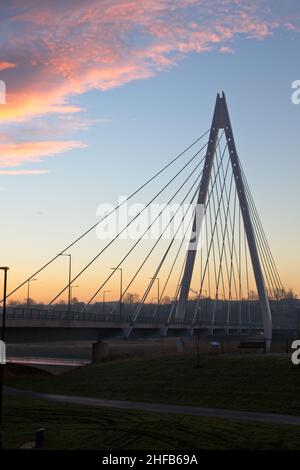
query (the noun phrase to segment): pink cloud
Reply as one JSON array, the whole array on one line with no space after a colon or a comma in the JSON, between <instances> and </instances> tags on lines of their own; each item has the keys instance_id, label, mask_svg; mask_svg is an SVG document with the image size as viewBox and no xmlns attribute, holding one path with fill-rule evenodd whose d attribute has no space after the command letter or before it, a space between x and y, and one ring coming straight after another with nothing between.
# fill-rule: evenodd
<instances>
[{"instance_id":1,"label":"pink cloud","mask_svg":"<svg viewBox=\"0 0 300 470\"><path fill-rule=\"evenodd\" d=\"M0 61L0 71L2 71L8 69L14 68L16 65L12 63L4 61Z\"/></svg>"},{"instance_id":2,"label":"pink cloud","mask_svg":"<svg viewBox=\"0 0 300 470\"><path fill-rule=\"evenodd\" d=\"M83 148L87 145L77 141L29 141L31 142L11 143L0 143L0 167L14 167L22 164L26 162L39 162L44 156L53 155L64 153L75 148Z\"/></svg>"},{"instance_id":3,"label":"pink cloud","mask_svg":"<svg viewBox=\"0 0 300 470\"><path fill-rule=\"evenodd\" d=\"M290 31L299 33L300 32L300 28L299 24L298 26L292 23L286 23L286 25L285 25L287 30Z\"/></svg>"},{"instance_id":4,"label":"pink cloud","mask_svg":"<svg viewBox=\"0 0 300 470\"><path fill-rule=\"evenodd\" d=\"M35 118L56 114L64 116L78 115L82 110L77 102L79 95L93 89L106 90L123 85L134 80L147 79L173 66L191 52L198 53L215 49L222 53L230 53L236 37L262 41L280 27L290 31L298 31L300 20L292 11L285 12L285 7L280 5L275 10L273 0L145 0L140 2L135 0L61 0L57 2L28 0L25 8L23 0L13 0L1 5L0 18L5 18L5 28L0 29L1 77L7 84L6 106L0 106L0 118L3 123L24 123ZM39 160L48 155L63 153L72 148L81 148L83 144L72 141L56 141L52 139L46 142L4 143L1 149L0 165L13 166Z\"/></svg>"},{"instance_id":5,"label":"pink cloud","mask_svg":"<svg viewBox=\"0 0 300 470\"><path fill-rule=\"evenodd\" d=\"M228 41L232 41L236 35L243 35L247 38L264 39L279 25L272 16L270 0L255 1L221 0L146 0L142 2L131 0L96 1L62 0L55 4L47 0L40 2L29 1L24 9L22 0L15 0L8 16L8 28L2 33L3 55L9 63L18 66L4 70L8 77L7 106L0 109L0 117L9 121L27 119L33 116L46 115L50 113L72 113L80 111L80 107L70 102L70 98L92 89L105 90L122 85L133 80L149 78L161 70L168 68L190 52L202 52L215 48L226 51ZM3 15L8 8L4 5L1 10Z\"/></svg>"},{"instance_id":6,"label":"pink cloud","mask_svg":"<svg viewBox=\"0 0 300 470\"><path fill-rule=\"evenodd\" d=\"M226 46L222 46L221 48L220 46L220 52L229 54L233 54L235 52L234 49L233 49L230 47Z\"/></svg>"},{"instance_id":7,"label":"pink cloud","mask_svg":"<svg viewBox=\"0 0 300 470\"><path fill-rule=\"evenodd\" d=\"M39 175L48 173L48 170L0 170L0 175L10 175L14 176L25 175ZM0 189L2 189L1 187Z\"/></svg>"}]
</instances>

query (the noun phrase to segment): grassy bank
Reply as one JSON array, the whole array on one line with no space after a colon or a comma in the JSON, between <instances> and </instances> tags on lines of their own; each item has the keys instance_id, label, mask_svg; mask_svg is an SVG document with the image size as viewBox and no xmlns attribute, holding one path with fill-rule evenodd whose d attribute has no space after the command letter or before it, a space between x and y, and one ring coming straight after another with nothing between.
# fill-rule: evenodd
<instances>
[{"instance_id":1,"label":"grassy bank","mask_svg":"<svg viewBox=\"0 0 300 470\"><path fill-rule=\"evenodd\" d=\"M42 426L46 428L46 444L45 449L121 449L149 449L157 450L194 449L298 449L300 444L300 427L280 426L264 424L235 422L219 419L212 419L138 412L93 408L29 400L5 397L4 406L4 448L18 448L26 442L34 440L34 432Z\"/></svg>"},{"instance_id":2,"label":"grassy bank","mask_svg":"<svg viewBox=\"0 0 300 470\"><path fill-rule=\"evenodd\" d=\"M115 399L193 405L255 411L264 411L300 415L300 402L299 398L300 380L300 370L291 365L289 358L249 356L245 357L231 356L202 356L201 361L202 368L195 369L195 358L191 356L179 355L149 359L133 359L125 361L110 362L78 368L61 376L20 378L11 378L6 380L6 384L21 388L47 392Z\"/></svg>"}]
</instances>

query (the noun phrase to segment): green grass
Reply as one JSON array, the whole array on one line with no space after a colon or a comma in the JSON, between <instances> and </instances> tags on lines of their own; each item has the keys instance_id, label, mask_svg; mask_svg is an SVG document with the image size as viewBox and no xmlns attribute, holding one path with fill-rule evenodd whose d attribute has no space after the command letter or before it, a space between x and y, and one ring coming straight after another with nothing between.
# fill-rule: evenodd
<instances>
[{"instance_id":1,"label":"green grass","mask_svg":"<svg viewBox=\"0 0 300 470\"><path fill-rule=\"evenodd\" d=\"M248 356L244 357L230 356L205 356L201 358L202 368L196 370L194 357L183 355L177 355L170 357L162 357L151 359L138 359L115 362L108 362L76 369L61 376L20 378L5 380L8 385L45 392L96 397L112 399L193 405L255 411L260 411L300 415L300 402L299 398L300 380L300 369L292 366L289 358L277 357Z\"/></svg>"},{"instance_id":2,"label":"green grass","mask_svg":"<svg viewBox=\"0 0 300 470\"><path fill-rule=\"evenodd\" d=\"M28 400L22 400L10 397L5 397L3 423L4 448L18 448L26 442L34 440L35 431L42 426L46 428L46 444L45 449L79 449L136 450L140 449L144 450L207 449L299 449L300 443L300 428L295 426L280 426L265 424L247 423L216 419L201 418L185 416L114 410Z\"/></svg>"}]
</instances>

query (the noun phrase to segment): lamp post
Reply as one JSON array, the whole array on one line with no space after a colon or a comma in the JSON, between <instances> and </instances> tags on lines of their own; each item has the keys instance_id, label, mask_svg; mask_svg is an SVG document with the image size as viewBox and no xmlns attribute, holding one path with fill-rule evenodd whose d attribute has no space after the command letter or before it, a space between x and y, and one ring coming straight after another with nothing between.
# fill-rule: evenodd
<instances>
[{"instance_id":1,"label":"lamp post","mask_svg":"<svg viewBox=\"0 0 300 470\"><path fill-rule=\"evenodd\" d=\"M106 293L110 293L112 291L108 290L104 290L103 293L103 297L102 310L103 316L105 312L105 299Z\"/></svg>"},{"instance_id":2,"label":"lamp post","mask_svg":"<svg viewBox=\"0 0 300 470\"><path fill-rule=\"evenodd\" d=\"M2 330L1 339L3 343L3 348L5 345L5 330L6 312L7 282L7 272L10 268L6 266L4 267L0 267L0 270L4 270L4 279L3 296L2 319ZM2 449L2 418L3 398L3 394L4 372L4 361L1 361L0 368L0 449Z\"/></svg>"},{"instance_id":3,"label":"lamp post","mask_svg":"<svg viewBox=\"0 0 300 470\"><path fill-rule=\"evenodd\" d=\"M70 304L72 304L72 292L73 288L77 288L80 286L78 285L71 285L70 288Z\"/></svg>"},{"instance_id":4,"label":"lamp post","mask_svg":"<svg viewBox=\"0 0 300 470\"><path fill-rule=\"evenodd\" d=\"M149 279L156 280L157 280L157 304L159 307L160 297L160 286L159 281L160 281L159 277L154 277L156 278L151 278Z\"/></svg>"},{"instance_id":5,"label":"lamp post","mask_svg":"<svg viewBox=\"0 0 300 470\"><path fill-rule=\"evenodd\" d=\"M149 279L156 280L157 280L157 305L153 315L153 319L155 315L159 313L158 312L160 301L160 282L159 284L160 280L159 277L153 277Z\"/></svg>"},{"instance_id":6,"label":"lamp post","mask_svg":"<svg viewBox=\"0 0 300 470\"><path fill-rule=\"evenodd\" d=\"M69 278L68 287L68 313L70 313L71 305L71 289L72 291L71 282L71 277L72 259L72 255L70 254L64 253L60 253L60 256L68 256L69 258L69 267L68 280Z\"/></svg>"},{"instance_id":7,"label":"lamp post","mask_svg":"<svg viewBox=\"0 0 300 470\"><path fill-rule=\"evenodd\" d=\"M27 309L29 309L30 303L30 282L35 281L37 281L37 278L31 278L33 279L28 279L27 284Z\"/></svg>"},{"instance_id":8,"label":"lamp post","mask_svg":"<svg viewBox=\"0 0 300 470\"><path fill-rule=\"evenodd\" d=\"M123 269L121 268L110 268L115 271L118 270L120 271L120 285L119 306L119 310L120 322L122 319L122 300L123 290L122 286L123 276Z\"/></svg>"}]
</instances>

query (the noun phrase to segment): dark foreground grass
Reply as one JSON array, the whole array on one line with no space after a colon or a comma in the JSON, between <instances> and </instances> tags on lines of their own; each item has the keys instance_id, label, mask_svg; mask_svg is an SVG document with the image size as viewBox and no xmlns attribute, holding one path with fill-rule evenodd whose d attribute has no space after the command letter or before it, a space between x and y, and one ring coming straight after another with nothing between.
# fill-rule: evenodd
<instances>
[{"instance_id":1,"label":"dark foreground grass","mask_svg":"<svg viewBox=\"0 0 300 470\"><path fill-rule=\"evenodd\" d=\"M11 397L6 397L4 403L4 448L18 448L26 442L34 440L34 432L42 426L46 428L46 444L45 449L74 450L115 450L165 450L188 449L199 450L206 449L210 450L223 449L260 449L273 450L300 449L300 427L238 422L219 419L213 419L184 416L104 409L53 403L41 401L22 400Z\"/></svg>"},{"instance_id":2,"label":"dark foreground grass","mask_svg":"<svg viewBox=\"0 0 300 470\"><path fill-rule=\"evenodd\" d=\"M125 400L155 402L173 404L197 405L199 406L293 414L300 415L300 369L292 366L289 358L279 357L249 356L243 357L235 356L202 356L201 361L202 368L195 369L195 357L183 355L176 355L171 357L163 357L148 359L133 359L125 361L111 362L88 366L77 369L60 376L8 379L6 383L13 386L45 392Z\"/></svg>"}]
</instances>

